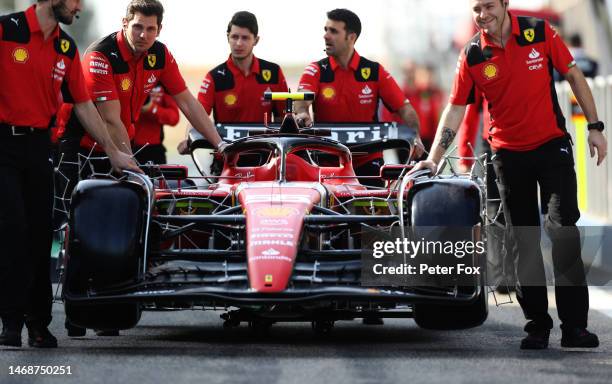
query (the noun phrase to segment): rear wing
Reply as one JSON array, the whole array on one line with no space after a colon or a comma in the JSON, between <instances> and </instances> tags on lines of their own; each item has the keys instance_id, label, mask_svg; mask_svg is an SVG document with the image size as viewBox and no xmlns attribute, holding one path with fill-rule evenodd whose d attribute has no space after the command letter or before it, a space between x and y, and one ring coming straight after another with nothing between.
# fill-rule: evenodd
<instances>
[{"instance_id":1,"label":"rear wing","mask_svg":"<svg viewBox=\"0 0 612 384\"><path fill-rule=\"evenodd\" d=\"M415 131L405 126L399 125L394 122L385 122L383 123L321 123L317 124L313 127L313 131L323 133L323 135L350 147L356 145L379 142L394 139L401 139L410 142L414 139ZM230 142L250 136L259 135L267 133L277 133L280 128L280 124L271 123L268 128L259 123L236 123L234 124L216 124L217 131L224 141ZM192 127L189 133L190 149L207 148L213 149L213 146L197 131Z\"/></svg>"}]
</instances>

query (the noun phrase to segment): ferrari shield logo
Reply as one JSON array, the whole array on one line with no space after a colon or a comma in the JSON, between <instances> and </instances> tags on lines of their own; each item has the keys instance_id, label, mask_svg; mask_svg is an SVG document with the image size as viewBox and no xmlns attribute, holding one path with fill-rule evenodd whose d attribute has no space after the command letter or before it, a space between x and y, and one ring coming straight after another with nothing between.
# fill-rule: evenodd
<instances>
[{"instance_id":1,"label":"ferrari shield logo","mask_svg":"<svg viewBox=\"0 0 612 384\"><path fill-rule=\"evenodd\" d=\"M272 76L271 71L266 69L267 70L262 70L261 74L263 78L266 82L270 81L271 77Z\"/></svg>"},{"instance_id":2,"label":"ferrari shield logo","mask_svg":"<svg viewBox=\"0 0 612 384\"><path fill-rule=\"evenodd\" d=\"M66 53L70 48L70 43L68 40L64 39L63 38L60 42L60 48L63 53Z\"/></svg>"},{"instance_id":3,"label":"ferrari shield logo","mask_svg":"<svg viewBox=\"0 0 612 384\"><path fill-rule=\"evenodd\" d=\"M155 67L156 63L156 55L154 54L150 54L147 56L147 60L150 67Z\"/></svg>"},{"instance_id":4,"label":"ferrari shield logo","mask_svg":"<svg viewBox=\"0 0 612 384\"><path fill-rule=\"evenodd\" d=\"M530 28L523 31L523 34L525 38L528 42L533 42L533 41L535 37L535 32L533 28Z\"/></svg>"},{"instance_id":5,"label":"ferrari shield logo","mask_svg":"<svg viewBox=\"0 0 612 384\"><path fill-rule=\"evenodd\" d=\"M371 74L371 68L367 67L365 67L361 69L361 74L364 80L368 80Z\"/></svg>"}]
</instances>

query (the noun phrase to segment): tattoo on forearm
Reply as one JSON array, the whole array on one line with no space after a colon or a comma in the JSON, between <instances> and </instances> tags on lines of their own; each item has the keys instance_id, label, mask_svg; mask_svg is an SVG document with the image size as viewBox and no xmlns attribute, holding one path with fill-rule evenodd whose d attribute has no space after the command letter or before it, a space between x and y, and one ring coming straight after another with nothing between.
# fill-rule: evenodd
<instances>
[{"instance_id":1,"label":"tattoo on forearm","mask_svg":"<svg viewBox=\"0 0 612 384\"><path fill-rule=\"evenodd\" d=\"M443 130L440 140L439 145L446 150L447 150L453 141L456 134L453 130L447 127L444 127Z\"/></svg>"}]
</instances>

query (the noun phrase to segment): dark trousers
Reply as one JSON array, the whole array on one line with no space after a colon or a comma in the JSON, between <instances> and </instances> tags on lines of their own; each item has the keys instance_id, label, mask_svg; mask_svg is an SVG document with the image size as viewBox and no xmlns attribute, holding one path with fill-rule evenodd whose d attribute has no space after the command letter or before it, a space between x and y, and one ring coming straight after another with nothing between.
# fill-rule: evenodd
<instances>
[{"instance_id":1,"label":"dark trousers","mask_svg":"<svg viewBox=\"0 0 612 384\"><path fill-rule=\"evenodd\" d=\"M14 137L7 126L0 126L0 247L0 313L4 319L25 316L28 323L46 326L51 322L52 290L49 273L52 236L52 166L50 158L50 139L47 131L37 131Z\"/></svg>"},{"instance_id":2,"label":"dark trousers","mask_svg":"<svg viewBox=\"0 0 612 384\"><path fill-rule=\"evenodd\" d=\"M500 199L501 199L497 183L497 176L491 158L493 154L488 142L483 139L483 147L488 159L487 164L486 184L487 188L487 202L486 206L488 219L489 218L487 235L488 245L488 257L487 270L488 280L492 286L512 287L516 284L515 271L515 264L517 257L516 247L512 238L506 228L506 221L505 216Z\"/></svg>"},{"instance_id":3,"label":"dark trousers","mask_svg":"<svg viewBox=\"0 0 612 384\"><path fill-rule=\"evenodd\" d=\"M518 285L517 290L517 297L527 319L531 320L524 330L552 329L552 320L548 313L547 290L540 241L540 212L538 206L538 184L540 188L541 205L545 218L544 227L552 243L552 256L555 279L555 293L558 312L563 327L586 327L588 312L588 292L581 255L579 231L575 225L580 215L577 202L577 185L571 146L567 139L563 137L551 141L533 150L523 152L504 150L497 151L493 157L493 162L499 181L499 189L507 214L506 220L511 226L511 233L515 240L518 251L517 270Z\"/></svg>"}]
</instances>

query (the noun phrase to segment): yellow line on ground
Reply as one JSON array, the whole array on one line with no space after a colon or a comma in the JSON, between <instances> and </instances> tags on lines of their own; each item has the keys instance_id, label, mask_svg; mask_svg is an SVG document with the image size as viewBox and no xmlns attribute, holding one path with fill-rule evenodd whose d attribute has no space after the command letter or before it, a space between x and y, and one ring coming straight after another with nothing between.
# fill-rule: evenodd
<instances>
[{"instance_id":1,"label":"yellow line on ground","mask_svg":"<svg viewBox=\"0 0 612 384\"><path fill-rule=\"evenodd\" d=\"M586 128L587 122L586 118L582 115L572 116L572 121L575 127L576 169L577 176L578 202L580 211L586 211L588 207L587 180L587 166L586 162L588 157L587 154Z\"/></svg>"}]
</instances>

